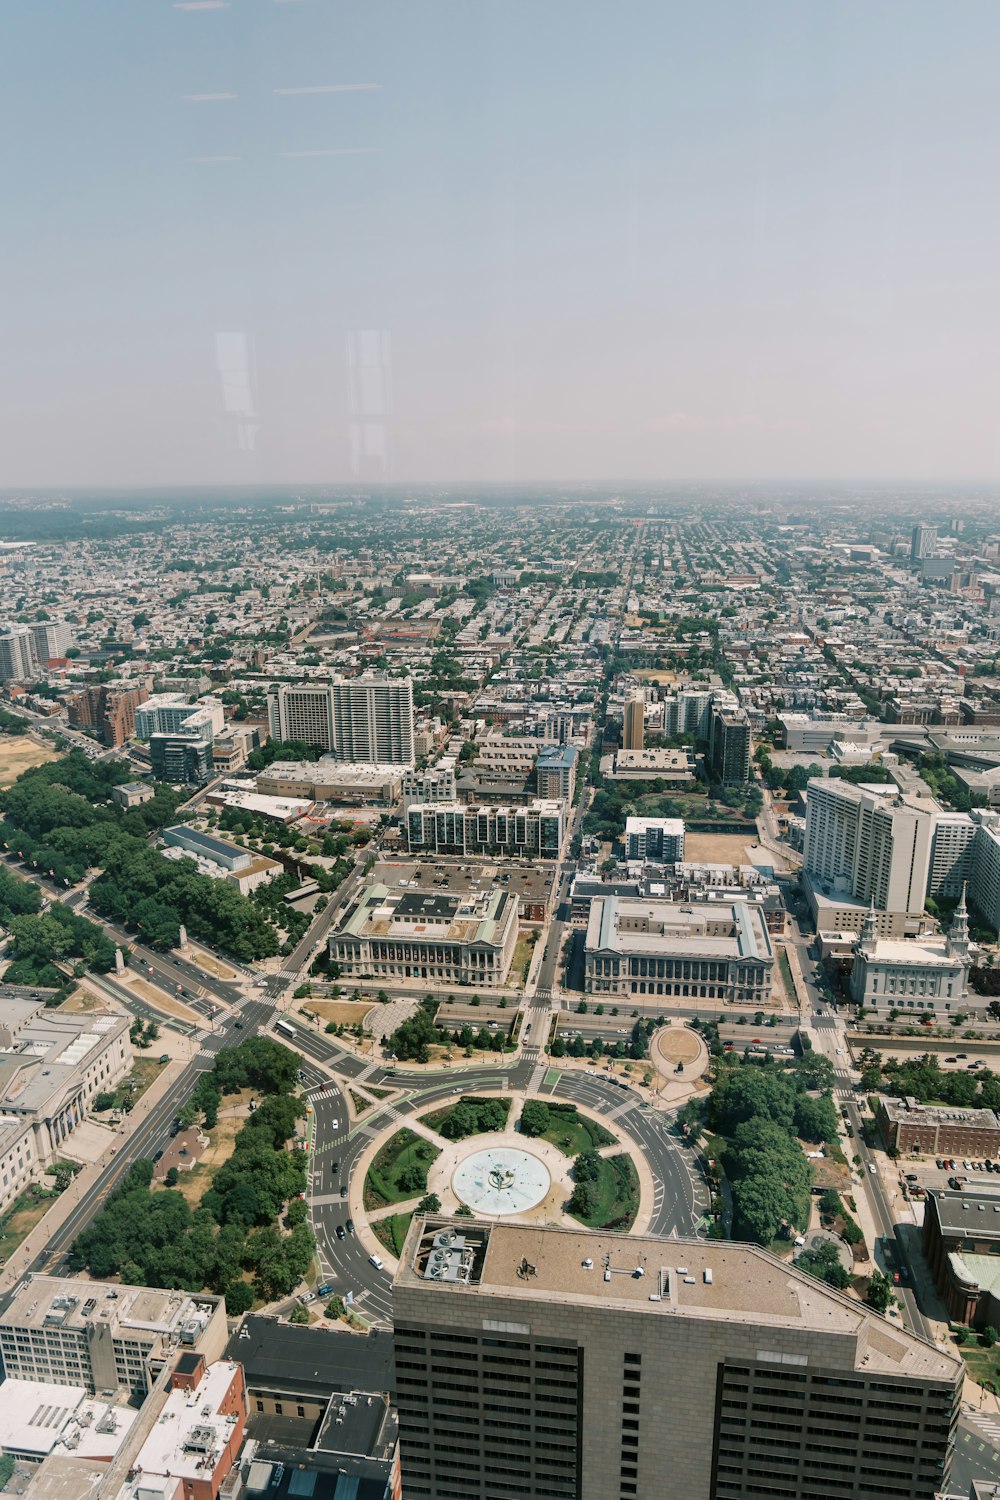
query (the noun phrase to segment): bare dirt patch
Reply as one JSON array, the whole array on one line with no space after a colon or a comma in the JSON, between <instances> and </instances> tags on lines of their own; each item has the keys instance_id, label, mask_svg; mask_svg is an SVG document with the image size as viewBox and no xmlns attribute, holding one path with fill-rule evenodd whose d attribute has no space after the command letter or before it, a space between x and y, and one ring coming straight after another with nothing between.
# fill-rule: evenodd
<instances>
[{"instance_id":1,"label":"bare dirt patch","mask_svg":"<svg viewBox=\"0 0 1000 1500\"><path fill-rule=\"evenodd\" d=\"M238 981L241 974L223 961L204 953L196 947L189 947L185 952L185 957L196 966L217 978L227 981Z\"/></svg>"},{"instance_id":2,"label":"bare dirt patch","mask_svg":"<svg viewBox=\"0 0 1000 1500\"><path fill-rule=\"evenodd\" d=\"M58 1009L69 1012L87 1012L98 1009L111 1009L110 1005L100 996L81 984L68 996Z\"/></svg>"},{"instance_id":3,"label":"bare dirt patch","mask_svg":"<svg viewBox=\"0 0 1000 1500\"><path fill-rule=\"evenodd\" d=\"M143 979L137 977L127 982L130 990L164 1013L199 1026L204 1024L203 1018L181 1002L175 1000L162 990Z\"/></svg>"},{"instance_id":4,"label":"bare dirt patch","mask_svg":"<svg viewBox=\"0 0 1000 1500\"><path fill-rule=\"evenodd\" d=\"M763 863L771 863L771 858L767 851L750 848L752 840L741 834L716 834L689 832L685 836L685 857L686 861L738 865L753 862L752 856L756 856Z\"/></svg>"},{"instance_id":5,"label":"bare dirt patch","mask_svg":"<svg viewBox=\"0 0 1000 1500\"><path fill-rule=\"evenodd\" d=\"M207 1132L209 1144L202 1152L196 1165L189 1170L181 1170L176 1190L181 1192L190 1205L196 1206L204 1193L210 1186L216 1172L232 1155L234 1140L248 1117L247 1103L253 1095L253 1090L245 1090L238 1095L226 1096L222 1104L227 1113L220 1116L218 1123Z\"/></svg>"},{"instance_id":6,"label":"bare dirt patch","mask_svg":"<svg viewBox=\"0 0 1000 1500\"><path fill-rule=\"evenodd\" d=\"M9 788L24 771L35 766L46 764L59 758L59 753L52 747L39 744L25 736L0 737L0 789Z\"/></svg>"},{"instance_id":7,"label":"bare dirt patch","mask_svg":"<svg viewBox=\"0 0 1000 1500\"><path fill-rule=\"evenodd\" d=\"M348 1001L344 1002L304 1000L298 1008L303 1015L317 1015L325 1022L348 1025L363 1021L372 1008L371 1000L352 1002Z\"/></svg>"},{"instance_id":8,"label":"bare dirt patch","mask_svg":"<svg viewBox=\"0 0 1000 1500\"><path fill-rule=\"evenodd\" d=\"M695 1060L699 1056L700 1046L698 1038L685 1027L661 1027L656 1034L657 1049L664 1059L675 1063L679 1062L687 1063Z\"/></svg>"}]
</instances>

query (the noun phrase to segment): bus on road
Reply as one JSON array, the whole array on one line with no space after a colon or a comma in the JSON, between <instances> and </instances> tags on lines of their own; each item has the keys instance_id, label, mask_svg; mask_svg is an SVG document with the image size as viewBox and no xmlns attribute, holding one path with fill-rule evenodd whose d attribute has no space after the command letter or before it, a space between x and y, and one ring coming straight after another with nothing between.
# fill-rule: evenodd
<instances>
[{"instance_id":1,"label":"bus on road","mask_svg":"<svg viewBox=\"0 0 1000 1500\"><path fill-rule=\"evenodd\" d=\"M275 1022L275 1030L281 1032L290 1037L294 1038L296 1034L294 1027L286 1020L280 1019Z\"/></svg>"}]
</instances>

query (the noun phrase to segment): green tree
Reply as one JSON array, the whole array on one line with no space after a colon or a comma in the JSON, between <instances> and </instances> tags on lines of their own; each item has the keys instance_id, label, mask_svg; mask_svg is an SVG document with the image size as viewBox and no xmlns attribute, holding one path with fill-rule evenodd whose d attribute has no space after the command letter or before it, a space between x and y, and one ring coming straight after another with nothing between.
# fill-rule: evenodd
<instances>
[{"instance_id":1,"label":"green tree","mask_svg":"<svg viewBox=\"0 0 1000 1500\"><path fill-rule=\"evenodd\" d=\"M601 1176L601 1158L596 1151L591 1150L578 1154L571 1168L571 1176L576 1183L590 1182L595 1183L599 1181Z\"/></svg>"},{"instance_id":2,"label":"green tree","mask_svg":"<svg viewBox=\"0 0 1000 1500\"><path fill-rule=\"evenodd\" d=\"M804 1140L814 1143L835 1141L838 1135L838 1120L836 1108L830 1095L826 1094L818 1098L805 1094L800 1094L795 1101L795 1125L798 1133Z\"/></svg>"},{"instance_id":3,"label":"green tree","mask_svg":"<svg viewBox=\"0 0 1000 1500\"><path fill-rule=\"evenodd\" d=\"M841 1263L836 1246L828 1241L819 1241L811 1248L803 1251L798 1257L795 1263L798 1268L838 1289L845 1289L850 1285L851 1275Z\"/></svg>"},{"instance_id":4,"label":"green tree","mask_svg":"<svg viewBox=\"0 0 1000 1500\"><path fill-rule=\"evenodd\" d=\"M227 1313L233 1317L237 1317L251 1309L255 1299L251 1286L246 1282L240 1279L227 1284L223 1291Z\"/></svg>"},{"instance_id":5,"label":"green tree","mask_svg":"<svg viewBox=\"0 0 1000 1500\"><path fill-rule=\"evenodd\" d=\"M550 1125L550 1111L548 1105L538 1099L528 1099L522 1109L519 1125L521 1133L534 1137L539 1137L546 1133Z\"/></svg>"},{"instance_id":6,"label":"green tree","mask_svg":"<svg viewBox=\"0 0 1000 1500\"><path fill-rule=\"evenodd\" d=\"M876 1311L883 1314L897 1301L890 1282L880 1271L875 1270L870 1277L865 1297L866 1303Z\"/></svg>"}]
</instances>

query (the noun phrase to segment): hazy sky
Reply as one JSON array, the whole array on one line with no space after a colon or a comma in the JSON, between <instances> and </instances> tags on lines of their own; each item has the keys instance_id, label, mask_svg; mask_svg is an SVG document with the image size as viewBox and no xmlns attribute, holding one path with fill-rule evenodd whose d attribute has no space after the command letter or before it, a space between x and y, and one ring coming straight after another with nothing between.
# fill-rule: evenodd
<instances>
[{"instance_id":1,"label":"hazy sky","mask_svg":"<svg viewBox=\"0 0 1000 1500\"><path fill-rule=\"evenodd\" d=\"M0 201L0 486L266 481L737 477L755 475L1000 476L1000 133L997 122L998 0L731 0L6 0L0 20L0 118L4 160Z\"/></svg>"}]
</instances>

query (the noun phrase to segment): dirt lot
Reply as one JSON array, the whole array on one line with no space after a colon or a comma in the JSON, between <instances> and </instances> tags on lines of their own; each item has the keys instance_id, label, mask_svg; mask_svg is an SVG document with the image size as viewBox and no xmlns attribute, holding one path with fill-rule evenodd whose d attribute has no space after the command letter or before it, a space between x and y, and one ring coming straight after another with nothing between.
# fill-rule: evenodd
<instances>
[{"instance_id":1,"label":"dirt lot","mask_svg":"<svg viewBox=\"0 0 1000 1500\"><path fill-rule=\"evenodd\" d=\"M185 957L199 968L219 979L229 982L234 982L240 978L239 973L223 961L207 954L197 947L192 945L185 952Z\"/></svg>"},{"instance_id":2,"label":"dirt lot","mask_svg":"<svg viewBox=\"0 0 1000 1500\"><path fill-rule=\"evenodd\" d=\"M209 1143L192 1169L180 1171L177 1188L191 1205L195 1207L210 1184L216 1170L231 1157L234 1139L247 1119L247 1103L253 1095L253 1090L246 1090L237 1095L225 1096L222 1108L228 1112L221 1115L217 1125L208 1131ZM187 1143L187 1132L182 1141Z\"/></svg>"},{"instance_id":3,"label":"dirt lot","mask_svg":"<svg viewBox=\"0 0 1000 1500\"><path fill-rule=\"evenodd\" d=\"M757 862L764 864L772 863L772 857L769 852L759 847L755 849L751 848L751 840L740 834L715 834L688 832L685 836L684 848L686 861L736 865Z\"/></svg>"},{"instance_id":4,"label":"dirt lot","mask_svg":"<svg viewBox=\"0 0 1000 1500\"><path fill-rule=\"evenodd\" d=\"M20 774L31 767L48 763L58 758L58 752L50 746L42 746L25 736L0 737L0 789L10 787Z\"/></svg>"},{"instance_id":5,"label":"dirt lot","mask_svg":"<svg viewBox=\"0 0 1000 1500\"><path fill-rule=\"evenodd\" d=\"M677 681L676 674L666 670L640 669L634 672L635 677L642 681L654 682L660 684L669 684Z\"/></svg>"},{"instance_id":6,"label":"dirt lot","mask_svg":"<svg viewBox=\"0 0 1000 1500\"><path fill-rule=\"evenodd\" d=\"M58 1009L70 1012L88 1012L96 1009L112 1011L112 1007L104 998L83 984L79 984Z\"/></svg>"},{"instance_id":7,"label":"dirt lot","mask_svg":"<svg viewBox=\"0 0 1000 1500\"><path fill-rule=\"evenodd\" d=\"M700 1047L698 1038L686 1028L674 1027L663 1027L656 1033L658 1049L667 1061L689 1063L699 1055Z\"/></svg>"},{"instance_id":8,"label":"dirt lot","mask_svg":"<svg viewBox=\"0 0 1000 1500\"><path fill-rule=\"evenodd\" d=\"M317 1000L303 1000L298 1007L301 1014L317 1014L325 1024L331 1021L337 1024L350 1025L362 1021L372 1007L372 1001L344 1002Z\"/></svg>"},{"instance_id":9,"label":"dirt lot","mask_svg":"<svg viewBox=\"0 0 1000 1500\"><path fill-rule=\"evenodd\" d=\"M163 990L138 977L127 981L130 990L160 1011L179 1019L201 1026L205 1020L181 1002L170 997Z\"/></svg>"}]
</instances>

